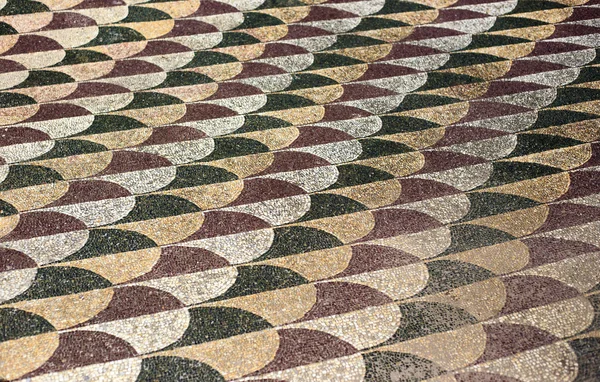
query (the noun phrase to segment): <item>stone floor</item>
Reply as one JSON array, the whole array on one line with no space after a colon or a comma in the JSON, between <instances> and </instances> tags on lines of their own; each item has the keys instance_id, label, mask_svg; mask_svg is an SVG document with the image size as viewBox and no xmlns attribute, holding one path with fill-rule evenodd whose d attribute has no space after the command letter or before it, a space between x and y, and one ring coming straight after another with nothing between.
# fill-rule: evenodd
<instances>
[{"instance_id":1,"label":"stone floor","mask_svg":"<svg viewBox=\"0 0 600 382\"><path fill-rule=\"evenodd\" d=\"M106 381L402 382L505 382L600 381L600 0L0 0L0 380L41 382Z\"/></svg>"}]
</instances>

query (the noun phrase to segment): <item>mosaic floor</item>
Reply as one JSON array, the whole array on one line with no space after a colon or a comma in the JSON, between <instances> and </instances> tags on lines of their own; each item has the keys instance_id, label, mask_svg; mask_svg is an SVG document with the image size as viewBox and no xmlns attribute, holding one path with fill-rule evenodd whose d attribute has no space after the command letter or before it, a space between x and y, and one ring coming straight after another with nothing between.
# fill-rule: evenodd
<instances>
[{"instance_id":1,"label":"mosaic floor","mask_svg":"<svg viewBox=\"0 0 600 382\"><path fill-rule=\"evenodd\" d=\"M600 381L600 0L0 0L0 380L41 382L108 381L400 382L404 381L471 382Z\"/></svg>"}]
</instances>

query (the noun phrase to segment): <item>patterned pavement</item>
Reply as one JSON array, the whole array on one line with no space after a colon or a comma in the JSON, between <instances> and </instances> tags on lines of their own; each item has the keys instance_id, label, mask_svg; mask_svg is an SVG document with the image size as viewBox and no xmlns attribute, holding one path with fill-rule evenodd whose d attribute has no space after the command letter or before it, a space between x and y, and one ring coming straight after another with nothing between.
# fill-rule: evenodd
<instances>
[{"instance_id":1,"label":"patterned pavement","mask_svg":"<svg viewBox=\"0 0 600 382\"><path fill-rule=\"evenodd\" d=\"M403 382L495 382L600 381L600 0L0 0L0 380L41 382L106 381Z\"/></svg>"}]
</instances>

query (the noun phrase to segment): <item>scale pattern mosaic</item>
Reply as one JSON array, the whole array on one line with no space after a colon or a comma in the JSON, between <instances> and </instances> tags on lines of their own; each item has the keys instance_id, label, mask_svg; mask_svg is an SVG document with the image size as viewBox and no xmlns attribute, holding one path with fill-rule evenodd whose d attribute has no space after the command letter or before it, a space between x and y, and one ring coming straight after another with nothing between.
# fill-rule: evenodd
<instances>
[{"instance_id":1,"label":"scale pattern mosaic","mask_svg":"<svg viewBox=\"0 0 600 382\"><path fill-rule=\"evenodd\" d=\"M600 380L600 0L0 0L0 380L41 382L102 381L404 382L531 382Z\"/></svg>"}]
</instances>

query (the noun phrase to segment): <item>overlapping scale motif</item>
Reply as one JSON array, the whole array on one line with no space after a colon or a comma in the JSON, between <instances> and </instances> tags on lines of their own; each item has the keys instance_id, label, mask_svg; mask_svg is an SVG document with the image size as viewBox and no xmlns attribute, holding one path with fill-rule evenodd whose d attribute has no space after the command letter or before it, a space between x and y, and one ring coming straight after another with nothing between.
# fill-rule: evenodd
<instances>
[{"instance_id":1,"label":"overlapping scale motif","mask_svg":"<svg viewBox=\"0 0 600 382\"><path fill-rule=\"evenodd\" d=\"M447 382L494 381L596 381L600 376L600 1L591 0L0 0L0 381L70 381L426 381Z\"/></svg>"}]
</instances>

